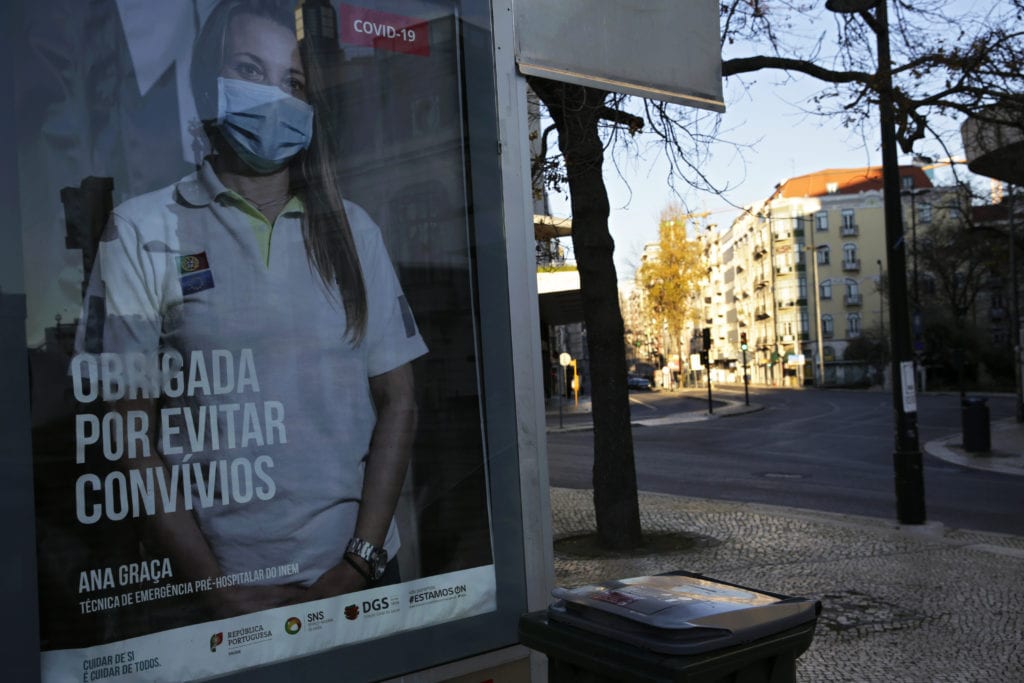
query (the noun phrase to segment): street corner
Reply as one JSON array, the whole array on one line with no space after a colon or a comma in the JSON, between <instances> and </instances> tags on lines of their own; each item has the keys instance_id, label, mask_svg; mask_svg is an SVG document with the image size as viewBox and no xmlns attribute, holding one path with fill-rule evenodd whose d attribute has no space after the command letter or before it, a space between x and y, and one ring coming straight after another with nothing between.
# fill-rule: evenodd
<instances>
[{"instance_id":1,"label":"street corner","mask_svg":"<svg viewBox=\"0 0 1024 683\"><path fill-rule=\"evenodd\" d=\"M948 463L974 469L1011 475L1024 476L1024 426L1011 419L992 422L990 434L991 448L988 452L969 452L963 446L963 434L954 434L927 442L924 447L925 452L931 456Z\"/></svg>"}]
</instances>

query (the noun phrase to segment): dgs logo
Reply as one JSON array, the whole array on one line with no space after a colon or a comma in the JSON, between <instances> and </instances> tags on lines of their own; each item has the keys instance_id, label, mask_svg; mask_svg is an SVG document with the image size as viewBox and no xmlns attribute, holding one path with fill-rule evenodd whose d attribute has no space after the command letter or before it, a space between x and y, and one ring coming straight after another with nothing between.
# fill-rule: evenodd
<instances>
[{"instance_id":1,"label":"dgs logo","mask_svg":"<svg viewBox=\"0 0 1024 683\"><path fill-rule=\"evenodd\" d=\"M388 598L384 597L385 598L378 598L371 601L364 601L362 604L362 611L366 613L388 609L390 605Z\"/></svg>"},{"instance_id":2,"label":"dgs logo","mask_svg":"<svg viewBox=\"0 0 1024 683\"><path fill-rule=\"evenodd\" d=\"M316 612L311 612L306 614L307 623L313 623L325 620L325 615L323 610L320 610Z\"/></svg>"}]
</instances>

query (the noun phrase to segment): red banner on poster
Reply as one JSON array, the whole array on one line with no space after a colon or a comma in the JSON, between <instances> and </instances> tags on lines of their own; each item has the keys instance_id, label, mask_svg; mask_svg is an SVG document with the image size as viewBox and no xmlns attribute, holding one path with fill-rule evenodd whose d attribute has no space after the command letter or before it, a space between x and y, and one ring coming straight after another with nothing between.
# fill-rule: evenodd
<instances>
[{"instance_id":1,"label":"red banner on poster","mask_svg":"<svg viewBox=\"0 0 1024 683\"><path fill-rule=\"evenodd\" d=\"M429 32L429 26L424 20L412 17L408 17L341 3L340 8L340 39L343 44L370 47L420 56L430 56Z\"/></svg>"}]
</instances>

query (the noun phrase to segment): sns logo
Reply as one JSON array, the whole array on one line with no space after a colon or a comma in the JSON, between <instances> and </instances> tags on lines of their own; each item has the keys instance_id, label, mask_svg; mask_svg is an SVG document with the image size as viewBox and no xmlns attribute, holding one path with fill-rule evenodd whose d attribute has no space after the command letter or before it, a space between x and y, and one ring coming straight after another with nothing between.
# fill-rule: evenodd
<instances>
[{"instance_id":1,"label":"sns logo","mask_svg":"<svg viewBox=\"0 0 1024 683\"><path fill-rule=\"evenodd\" d=\"M359 607L355 604L344 607L344 614L347 620L355 620L359 615Z\"/></svg>"},{"instance_id":2,"label":"sns logo","mask_svg":"<svg viewBox=\"0 0 1024 683\"><path fill-rule=\"evenodd\" d=\"M306 617L309 624L320 622L325 620L325 615L323 610L318 610L320 611L307 613Z\"/></svg>"},{"instance_id":3,"label":"sns logo","mask_svg":"<svg viewBox=\"0 0 1024 683\"><path fill-rule=\"evenodd\" d=\"M301 629L302 625L301 621L296 617L290 617L285 623L285 631L290 635L294 635L298 633Z\"/></svg>"},{"instance_id":4,"label":"sns logo","mask_svg":"<svg viewBox=\"0 0 1024 683\"><path fill-rule=\"evenodd\" d=\"M210 651L215 652L217 647L223 642L223 632L219 632L214 634L210 638Z\"/></svg>"}]
</instances>

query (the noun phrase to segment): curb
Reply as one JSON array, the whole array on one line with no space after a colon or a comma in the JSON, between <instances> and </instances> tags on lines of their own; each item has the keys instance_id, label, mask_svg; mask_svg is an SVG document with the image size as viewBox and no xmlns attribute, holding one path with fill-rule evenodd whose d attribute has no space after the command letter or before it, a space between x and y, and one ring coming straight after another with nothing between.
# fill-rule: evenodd
<instances>
[{"instance_id":1,"label":"curb","mask_svg":"<svg viewBox=\"0 0 1024 683\"><path fill-rule=\"evenodd\" d=\"M764 410L765 406L761 404L754 404L746 405L740 401L720 400L724 405L720 406L715 413L710 414L706 411L689 411L672 414L664 417L634 420L630 421L631 427L648 427L690 423L722 418L734 417ZM561 433L593 430L593 421L584 423L560 427L547 427L546 433Z\"/></svg>"},{"instance_id":2,"label":"curb","mask_svg":"<svg viewBox=\"0 0 1024 683\"><path fill-rule=\"evenodd\" d=\"M924 446L924 450L930 455L940 460L963 467L996 473L1018 476L1024 476L1024 466L1012 466L999 461L1005 459L1020 461L1019 457L1012 454L1002 454L997 450L992 452L988 455L969 455L959 447L963 437L959 434L955 434L927 442Z\"/></svg>"}]
</instances>

